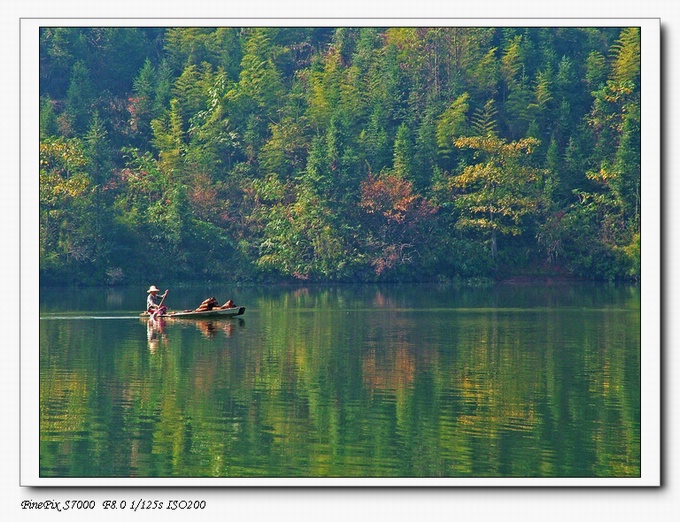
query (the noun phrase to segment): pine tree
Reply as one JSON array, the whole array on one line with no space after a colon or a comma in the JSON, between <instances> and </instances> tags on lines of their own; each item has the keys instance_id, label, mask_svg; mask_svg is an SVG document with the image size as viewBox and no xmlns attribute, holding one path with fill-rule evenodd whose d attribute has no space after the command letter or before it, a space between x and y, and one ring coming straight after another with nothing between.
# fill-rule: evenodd
<instances>
[{"instance_id":1,"label":"pine tree","mask_svg":"<svg viewBox=\"0 0 680 522\"><path fill-rule=\"evenodd\" d=\"M610 75L610 79L615 82L632 82L639 86L639 77L641 69L641 54L640 31L636 26L622 29L619 38L612 47L611 50L613 57L612 69Z\"/></svg>"},{"instance_id":2,"label":"pine tree","mask_svg":"<svg viewBox=\"0 0 680 522\"><path fill-rule=\"evenodd\" d=\"M498 127L497 118L498 112L495 106L495 102L493 99L489 99L486 103L483 108L477 108L475 109L471 119L471 128L473 135L482 137L489 136L493 136L497 135Z\"/></svg>"},{"instance_id":3,"label":"pine tree","mask_svg":"<svg viewBox=\"0 0 680 522\"><path fill-rule=\"evenodd\" d=\"M73 131L78 134L84 133L89 125L91 112L94 102L94 88L90 78L90 73L83 61L79 61L74 64L71 74L71 78L66 99L66 112L71 119L73 127Z\"/></svg>"},{"instance_id":4,"label":"pine tree","mask_svg":"<svg viewBox=\"0 0 680 522\"><path fill-rule=\"evenodd\" d=\"M413 164L413 146L411 133L407 125L403 124L398 127L394 145L394 151L393 172L398 178L409 180L413 183L415 174Z\"/></svg>"}]
</instances>

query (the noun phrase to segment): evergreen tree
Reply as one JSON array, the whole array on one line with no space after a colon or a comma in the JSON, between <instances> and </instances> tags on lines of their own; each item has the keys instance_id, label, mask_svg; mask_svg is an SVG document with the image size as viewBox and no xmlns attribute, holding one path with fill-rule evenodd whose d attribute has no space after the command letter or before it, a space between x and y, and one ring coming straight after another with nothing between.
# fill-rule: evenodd
<instances>
[{"instance_id":1,"label":"evergreen tree","mask_svg":"<svg viewBox=\"0 0 680 522\"><path fill-rule=\"evenodd\" d=\"M413 182L416 175L413 163L413 159L414 155L412 137L410 130L404 123L398 127L394 145L394 151L393 172L398 178L409 180Z\"/></svg>"},{"instance_id":2,"label":"evergreen tree","mask_svg":"<svg viewBox=\"0 0 680 522\"><path fill-rule=\"evenodd\" d=\"M102 185L107 182L113 171L112 152L108 138L108 132L103 121L100 117L99 113L95 111L92 117L88 132L84 137L84 153L87 161L89 174L98 185Z\"/></svg>"},{"instance_id":3,"label":"evergreen tree","mask_svg":"<svg viewBox=\"0 0 680 522\"><path fill-rule=\"evenodd\" d=\"M156 88L156 76L157 72L148 58L144 64L138 75L133 82L133 95L130 101L130 111L131 115L130 124L133 133L139 136L137 143L143 147L149 140L151 136L151 120L159 116L155 106Z\"/></svg>"},{"instance_id":4,"label":"evergreen tree","mask_svg":"<svg viewBox=\"0 0 680 522\"><path fill-rule=\"evenodd\" d=\"M56 113L54 109L53 102L49 96L42 96L40 102L39 118L40 118L39 128L40 138L42 139L58 135L58 122Z\"/></svg>"},{"instance_id":5,"label":"evergreen tree","mask_svg":"<svg viewBox=\"0 0 680 522\"><path fill-rule=\"evenodd\" d=\"M72 125L72 133L82 135L87 129L90 121L90 117L94 103L95 91L90 78L90 73L83 61L79 61L74 64L70 77L71 78L66 97L66 113Z\"/></svg>"}]
</instances>

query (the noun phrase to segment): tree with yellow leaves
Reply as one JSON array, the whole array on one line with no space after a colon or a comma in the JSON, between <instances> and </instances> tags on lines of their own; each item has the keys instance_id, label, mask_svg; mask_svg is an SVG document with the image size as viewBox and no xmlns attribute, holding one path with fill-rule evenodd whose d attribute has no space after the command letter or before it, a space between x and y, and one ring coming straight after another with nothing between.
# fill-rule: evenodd
<instances>
[{"instance_id":1,"label":"tree with yellow leaves","mask_svg":"<svg viewBox=\"0 0 680 522\"><path fill-rule=\"evenodd\" d=\"M460 149L472 149L477 163L466 166L460 174L452 178L452 187L455 191L455 204L461 214L457 222L457 227L476 229L489 232L491 237L491 253L494 260L497 255L497 233L517 235L522 232L521 219L535 209L540 197L540 181L543 177L543 171L530 166L527 160L540 142L533 138L527 138L512 142L508 142L491 133L484 136L462 137L455 140L454 145Z\"/></svg>"}]
</instances>

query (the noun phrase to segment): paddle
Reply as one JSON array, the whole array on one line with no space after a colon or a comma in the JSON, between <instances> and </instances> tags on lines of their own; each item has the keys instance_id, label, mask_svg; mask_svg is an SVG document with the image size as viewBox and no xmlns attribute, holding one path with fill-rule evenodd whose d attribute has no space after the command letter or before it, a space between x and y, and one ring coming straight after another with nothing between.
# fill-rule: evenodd
<instances>
[{"instance_id":1,"label":"paddle","mask_svg":"<svg viewBox=\"0 0 680 522\"><path fill-rule=\"evenodd\" d=\"M163 305L163 303L169 291L167 288L166 290L162 297L161 301L158 306L158 307L151 315L151 316L154 320L156 316L160 311L161 315L162 315L161 309Z\"/></svg>"},{"instance_id":2,"label":"paddle","mask_svg":"<svg viewBox=\"0 0 680 522\"><path fill-rule=\"evenodd\" d=\"M161 301L159 305L159 309L162 306L164 301L166 297L170 290L166 289L165 293L164 293Z\"/></svg>"}]
</instances>

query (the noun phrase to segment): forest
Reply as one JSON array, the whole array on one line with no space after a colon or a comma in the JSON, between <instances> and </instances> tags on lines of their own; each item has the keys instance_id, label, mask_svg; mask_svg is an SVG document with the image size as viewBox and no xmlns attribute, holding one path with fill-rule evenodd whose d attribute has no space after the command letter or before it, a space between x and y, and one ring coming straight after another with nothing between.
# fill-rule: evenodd
<instances>
[{"instance_id":1,"label":"forest","mask_svg":"<svg viewBox=\"0 0 680 522\"><path fill-rule=\"evenodd\" d=\"M43 27L40 31L40 127L39 204L40 285L121 285L192 281L276 282L460 282L543 276L580 279L640 281L641 116L640 28L516 27Z\"/></svg>"}]
</instances>

